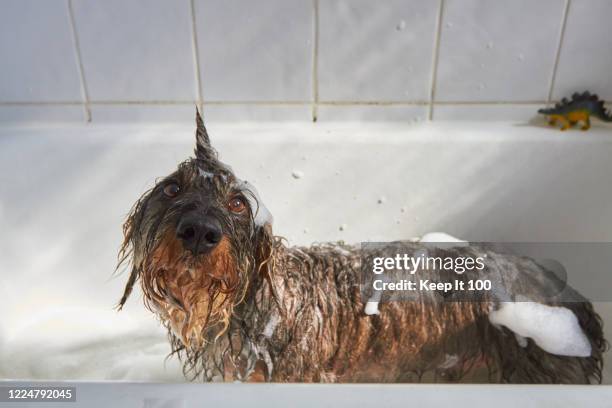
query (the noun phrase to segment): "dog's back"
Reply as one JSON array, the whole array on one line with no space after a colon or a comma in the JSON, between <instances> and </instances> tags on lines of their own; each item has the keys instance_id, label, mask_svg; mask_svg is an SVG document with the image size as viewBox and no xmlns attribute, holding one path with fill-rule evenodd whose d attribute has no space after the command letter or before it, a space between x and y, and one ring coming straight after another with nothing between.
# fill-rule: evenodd
<instances>
[{"instance_id":1,"label":"dog's back","mask_svg":"<svg viewBox=\"0 0 612 408\"><path fill-rule=\"evenodd\" d=\"M357 249L341 245L325 245L308 248L277 248L269 279L263 279L258 291L252 292L241 313L249 330L247 335L266 364L266 378L271 381L398 382L460 382L587 383L601 381L602 353L605 349L601 322L589 302L562 303L564 307L572 311L590 342L592 351L589 357L562 356L548 353L531 340L521 338L507 328L491 324L489 315L496 302L491 296L461 300L445 299L430 292L422 292L412 300L380 302L378 314L368 315L364 312L367 301L361 289L363 282L362 263L365 255ZM489 253L490 265L500 265L502 259L515 265L522 272L513 284L514 290L524 290L531 300L544 302L539 282L543 272L538 265L527 259ZM454 255L476 251L471 248L451 250Z\"/></svg>"}]
</instances>

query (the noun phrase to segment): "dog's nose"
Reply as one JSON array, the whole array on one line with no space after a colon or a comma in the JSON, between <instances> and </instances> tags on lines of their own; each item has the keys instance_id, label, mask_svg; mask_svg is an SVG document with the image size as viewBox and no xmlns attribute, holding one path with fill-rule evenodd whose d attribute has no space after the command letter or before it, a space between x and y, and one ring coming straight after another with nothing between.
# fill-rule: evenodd
<instances>
[{"instance_id":1,"label":"dog's nose","mask_svg":"<svg viewBox=\"0 0 612 408\"><path fill-rule=\"evenodd\" d=\"M205 217L194 215L187 215L180 220L177 226L177 235L182 241L184 247L195 255L203 254L211 250L218 245L222 238L222 229L220 223L215 218L209 217Z\"/></svg>"}]
</instances>

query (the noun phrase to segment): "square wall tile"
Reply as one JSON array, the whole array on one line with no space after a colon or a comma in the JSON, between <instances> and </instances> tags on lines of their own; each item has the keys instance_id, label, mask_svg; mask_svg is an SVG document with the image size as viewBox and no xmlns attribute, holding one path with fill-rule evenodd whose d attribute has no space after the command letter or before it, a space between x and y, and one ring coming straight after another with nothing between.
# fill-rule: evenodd
<instances>
[{"instance_id":1,"label":"square wall tile","mask_svg":"<svg viewBox=\"0 0 612 408\"><path fill-rule=\"evenodd\" d=\"M190 8L189 0L168 1L164 0L73 0L75 17L85 75L90 98L94 101L107 101L196 100L196 86L192 44Z\"/></svg>"},{"instance_id":2,"label":"square wall tile","mask_svg":"<svg viewBox=\"0 0 612 408\"><path fill-rule=\"evenodd\" d=\"M319 105L317 109L317 122L342 122L346 121L367 122L397 122L416 123L426 120L428 111L428 105Z\"/></svg>"},{"instance_id":3,"label":"square wall tile","mask_svg":"<svg viewBox=\"0 0 612 408\"><path fill-rule=\"evenodd\" d=\"M439 8L439 1L405 0L321 0L319 4L319 40L318 61L319 101L428 101L429 97L436 22Z\"/></svg>"},{"instance_id":4,"label":"square wall tile","mask_svg":"<svg viewBox=\"0 0 612 408\"><path fill-rule=\"evenodd\" d=\"M537 110L545 106L544 105L532 104L519 105L505 104L479 104L457 105L450 104L448 105L434 105L433 116L432 120L465 121L472 121L476 122L489 121L493 121L522 122L527 123L539 117L543 120L542 116L537 113Z\"/></svg>"},{"instance_id":5,"label":"square wall tile","mask_svg":"<svg viewBox=\"0 0 612 408\"><path fill-rule=\"evenodd\" d=\"M156 104L152 105L140 104L129 105L113 104L91 105L91 114L93 123L186 123L190 124L194 123L196 104Z\"/></svg>"},{"instance_id":6,"label":"square wall tile","mask_svg":"<svg viewBox=\"0 0 612 408\"><path fill-rule=\"evenodd\" d=\"M56 101L77 102L82 101L80 83L66 0L4 0L0 6L0 102L41 102Z\"/></svg>"},{"instance_id":7,"label":"square wall tile","mask_svg":"<svg viewBox=\"0 0 612 408\"><path fill-rule=\"evenodd\" d=\"M46 123L71 123L78 122L83 123L86 121L84 107L81 105L12 105L6 106L0 106L0 126L7 124L17 123L21 124Z\"/></svg>"},{"instance_id":8,"label":"square wall tile","mask_svg":"<svg viewBox=\"0 0 612 408\"><path fill-rule=\"evenodd\" d=\"M440 101L542 101L547 100L561 28L565 0L446 0L442 23L435 100Z\"/></svg>"},{"instance_id":9,"label":"square wall tile","mask_svg":"<svg viewBox=\"0 0 612 408\"><path fill-rule=\"evenodd\" d=\"M307 0L196 0L195 4L197 33L204 100L213 101L307 101L312 99L313 3Z\"/></svg>"},{"instance_id":10,"label":"square wall tile","mask_svg":"<svg viewBox=\"0 0 612 408\"><path fill-rule=\"evenodd\" d=\"M238 122L242 121L249 122L286 122L290 121L305 122L312 122L312 108L310 104L290 105L267 105L259 104L255 105L227 104L216 104L208 105L205 103L203 107L203 115L208 123L225 122Z\"/></svg>"},{"instance_id":11,"label":"square wall tile","mask_svg":"<svg viewBox=\"0 0 612 408\"><path fill-rule=\"evenodd\" d=\"M612 17L612 2L608 0L573 0L570 4L566 28L553 93L553 99L559 99L570 96L574 92L581 92L587 90L598 93L601 98L612 101L612 25L609 21Z\"/></svg>"}]
</instances>

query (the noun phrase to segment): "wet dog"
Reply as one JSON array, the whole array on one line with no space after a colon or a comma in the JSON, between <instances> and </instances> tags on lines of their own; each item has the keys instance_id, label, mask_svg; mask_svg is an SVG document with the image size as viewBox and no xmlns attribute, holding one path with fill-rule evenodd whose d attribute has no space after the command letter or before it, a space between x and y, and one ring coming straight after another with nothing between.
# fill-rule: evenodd
<instances>
[{"instance_id":1,"label":"wet dog","mask_svg":"<svg viewBox=\"0 0 612 408\"><path fill-rule=\"evenodd\" d=\"M272 218L253 186L237 177L230 167L220 161L198 112L195 156L179 164L177 169L138 199L124 225L125 238L119 256L119 265L128 265L131 273L119 304L121 308L139 280L146 306L156 314L168 331L173 350L183 362L186 377L208 381L347 382L479 381L538 383L588 383L601 381L602 354L606 347L600 319L586 299L561 304L544 296L539 277L546 274L538 264L525 258L502 256L481 248L465 247L432 250L439 256L488 256L487 273L512 275L510 301L518 294L551 310L566 309L584 339L588 352L554 354L540 343L510 330L511 322L491 319L492 313L501 310L504 300L491 294L456 300L425 292L410 301L378 303L364 298L362 268L365 257L359 248L338 243L308 247L289 247L272 233ZM419 251L416 244L405 243L405 250ZM434 280L446 279L438 273ZM365 310L373 302L375 310Z\"/></svg>"}]
</instances>

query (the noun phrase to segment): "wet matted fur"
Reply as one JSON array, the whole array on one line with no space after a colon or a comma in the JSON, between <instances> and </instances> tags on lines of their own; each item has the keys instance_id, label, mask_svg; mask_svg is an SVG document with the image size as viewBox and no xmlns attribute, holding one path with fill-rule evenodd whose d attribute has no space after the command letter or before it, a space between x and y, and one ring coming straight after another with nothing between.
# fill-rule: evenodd
<instances>
[{"instance_id":1,"label":"wet matted fur","mask_svg":"<svg viewBox=\"0 0 612 408\"><path fill-rule=\"evenodd\" d=\"M119 265L129 265L131 272L119 307L124 305L136 282L140 281L146 306L157 314L168 331L173 350L184 363L184 373L189 378L211 381L342 382L451 382L584 383L601 382L602 354L607 346L603 336L601 320L587 300L562 304L573 311L593 350L588 358L553 355L543 350L530 339L522 345L510 330L490 324L488 314L497 307L498 300L486 295L466 301L448 301L425 291L412 301L382 303L379 315L365 315L361 271L364 254L357 248L340 243L303 247L290 247L272 233L271 218L253 187L237 178L228 166L219 161L198 113L195 158L188 159L137 201L124 225L125 239L120 252ZM521 271L510 284L517 294L551 305L561 304L544 295L537 278L544 273L539 265L525 258L511 257L472 246L444 250L452 255L487 256L489 272ZM210 252L199 254L188 251L177 236L177 225L186 212L194 211L216 219L223 230L223 238ZM417 251L416 244L405 243L406 250Z\"/></svg>"}]
</instances>

